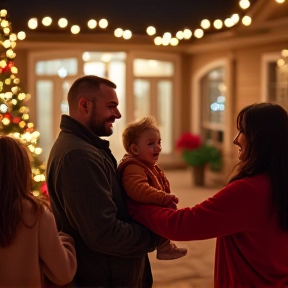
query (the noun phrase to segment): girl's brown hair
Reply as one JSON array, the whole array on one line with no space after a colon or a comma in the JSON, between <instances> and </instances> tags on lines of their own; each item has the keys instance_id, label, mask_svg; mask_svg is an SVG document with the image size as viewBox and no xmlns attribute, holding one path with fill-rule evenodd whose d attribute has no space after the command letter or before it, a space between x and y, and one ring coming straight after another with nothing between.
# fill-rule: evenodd
<instances>
[{"instance_id":1,"label":"girl's brown hair","mask_svg":"<svg viewBox=\"0 0 288 288\"><path fill-rule=\"evenodd\" d=\"M0 136L0 247L5 247L12 243L15 236L17 226L22 219L22 213L23 209L22 204L25 199L29 201L32 205L34 213L38 215L42 203L49 208L48 200L36 198L31 192L32 175L30 161L27 151L24 146L15 139L9 136ZM32 227L28 225L24 223L27 227Z\"/></svg>"}]
</instances>

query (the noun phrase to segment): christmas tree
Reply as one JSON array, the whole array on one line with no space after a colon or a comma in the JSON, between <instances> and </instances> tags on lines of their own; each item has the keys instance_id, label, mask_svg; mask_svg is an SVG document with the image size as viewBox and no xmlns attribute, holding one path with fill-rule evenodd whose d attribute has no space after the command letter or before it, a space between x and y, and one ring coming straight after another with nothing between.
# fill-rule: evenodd
<instances>
[{"instance_id":1,"label":"christmas tree","mask_svg":"<svg viewBox=\"0 0 288 288\"><path fill-rule=\"evenodd\" d=\"M29 109L26 103L29 99L30 95L23 92L20 86L20 80L17 76L18 70L14 63L14 61L16 54L13 49L15 48L17 39L23 38L23 32L17 35L12 32L11 22L7 18L7 11L3 9L0 12L0 94L0 135L10 135L18 139L22 143L26 145L31 153L31 164L33 181L32 186L32 193L36 196L47 195L46 185L44 171L45 173L45 166L41 158L42 149L37 145L40 134L35 128L33 123L29 121Z\"/></svg>"}]
</instances>

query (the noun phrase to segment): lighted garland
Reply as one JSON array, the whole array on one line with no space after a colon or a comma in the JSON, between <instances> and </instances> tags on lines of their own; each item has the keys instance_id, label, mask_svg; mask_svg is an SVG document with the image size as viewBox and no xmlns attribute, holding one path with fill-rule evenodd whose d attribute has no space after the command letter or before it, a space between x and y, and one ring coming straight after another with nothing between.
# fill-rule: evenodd
<instances>
[{"instance_id":1,"label":"lighted garland","mask_svg":"<svg viewBox=\"0 0 288 288\"><path fill-rule=\"evenodd\" d=\"M203 19L200 24L201 28L200 27L194 30L194 32L186 27L184 30L179 30L173 37L170 32L166 32L161 36L157 36L157 30L154 26L149 26L146 30L147 35L154 37L154 45L163 45L165 46L170 45L174 46L178 45L180 40L189 40L193 34L195 38L202 38L204 35L204 30L210 29L212 25L208 19ZM238 14L234 14L229 18L224 21L217 19L213 22L214 28L218 30L225 26L229 28L235 25L239 22L240 18ZM92 30L97 28L104 29L108 27L108 19L102 19L98 22L94 19L90 19L87 23L88 28ZM131 30L124 30L121 28L116 28L114 31L114 36L118 38L123 38L126 40L132 39L132 34ZM39 22L37 18L31 18L28 22L28 27L33 30L37 29L39 26ZM65 17L58 20L59 29L68 27L68 21ZM73 25L69 28L72 34L79 34L82 28L78 25ZM53 21L51 17L44 17L41 22L43 26L50 26ZM247 26L251 24L252 19L248 16L244 16L242 19L242 23ZM240 0L243 1L247 1L250 3L248 0Z\"/></svg>"},{"instance_id":2,"label":"lighted garland","mask_svg":"<svg viewBox=\"0 0 288 288\"><path fill-rule=\"evenodd\" d=\"M193 31L191 29L187 28L180 30L173 36L170 32L166 32L161 36L157 34L157 30L154 26L150 26L146 29L147 35L154 37L154 44L158 46L161 45L167 46L168 45L177 46L181 40L188 40L193 36L198 39L203 37L205 33L205 30L211 29L212 27L217 30L224 28L222 27L231 28L240 22L240 17L236 12L229 17L224 20L217 19L212 22L207 19L202 20L199 27ZM88 29L95 29L97 26L101 29L106 29L108 26L108 19L102 19L97 22L95 19L90 19L87 23ZM126 40L132 39L132 31L128 29L124 30L119 27L114 30L114 36L118 38L123 38ZM39 25L37 18L31 18L28 22L28 27L33 30L37 29ZM250 0L239 0L239 5L242 10L247 10L250 6ZM58 20L58 25L60 29L68 27L68 21L65 17ZM243 25L248 26L252 23L251 17L247 15L244 15L241 20ZM52 18L47 16L43 18L41 22L43 26L50 26L53 22ZM70 30L72 34L77 34L81 32L81 27L78 25L71 25ZM25 32L21 31L17 38L23 40L25 37ZM285 0L276 0L274 1L280 4L285 3ZM0 10L7 12L6 10Z\"/></svg>"}]
</instances>

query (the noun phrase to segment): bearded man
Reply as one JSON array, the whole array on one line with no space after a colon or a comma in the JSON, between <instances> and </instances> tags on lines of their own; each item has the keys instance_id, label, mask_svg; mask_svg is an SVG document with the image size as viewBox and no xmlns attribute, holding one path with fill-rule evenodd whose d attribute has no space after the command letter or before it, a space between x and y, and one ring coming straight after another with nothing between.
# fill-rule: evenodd
<instances>
[{"instance_id":1,"label":"bearded man","mask_svg":"<svg viewBox=\"0 0 288 288\"><path fill-rule=\"evenodd\" d=\"M151 287L153 282L150 265L147 253L153 251L163 240L145 228L133 222L130 217L123 196L123 191L117 180L116 171L117 163L109 148L109 142L100 138L110 136L113 132L113 123L122 116L117 107L119 103L115 89L116 85L107 79L89 75L80 78L75 81L68 92L69 115L62 115L60 127L61 131L51 150L47 167L47 181L50 198L58 229L69 234L74 238L78 265L77 273L72 284L78 287L116 287L147 288Z\"/></svg>"}]
</instances>

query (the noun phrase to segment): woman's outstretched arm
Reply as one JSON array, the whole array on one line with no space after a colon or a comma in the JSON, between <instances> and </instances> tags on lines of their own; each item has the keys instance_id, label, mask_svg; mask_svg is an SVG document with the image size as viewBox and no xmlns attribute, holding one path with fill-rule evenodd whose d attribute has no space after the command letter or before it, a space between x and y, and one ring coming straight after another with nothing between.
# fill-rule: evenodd
<instances>
[{"instance_id":1,"label":"woman's outstretched arm","mask_svg":"<svg viewBox=\"0 0 288 288\"><path fill-rule=\"evenodd\" d=\"M195 240L199 240L223 236L259 227L266 224L269 219L270 203L269 182L266 176L260 175L233 182L225 187L212 197L197 205L189 209L189 207L177 210L155 206L135 203L128 205L130 213L135 221L137 221L144 225L154 232L168 239L182 241Z\"/></svg>"}]
</instances>

